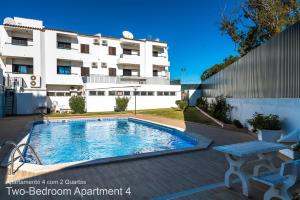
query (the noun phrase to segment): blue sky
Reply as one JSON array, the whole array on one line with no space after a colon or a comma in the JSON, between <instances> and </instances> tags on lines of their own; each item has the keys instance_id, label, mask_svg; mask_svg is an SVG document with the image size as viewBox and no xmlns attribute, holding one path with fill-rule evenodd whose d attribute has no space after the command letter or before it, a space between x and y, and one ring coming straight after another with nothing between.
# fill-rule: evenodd
<instances>
[{"instance_id":1,"label":"blue sky","mask_svg":"<svg viewBox=\"0 0 300 200\"><path fill-rule=\"evenodd\" d=\"M0 16L2 19L7 16L11 17L16 16L43 20L46 27L70 30L91 34L101 33L103 35L121 37L122 30L128 30L132 32L136 38L160 39L169 43L169 59L171 63L170 70L172 79L183 78L183 82L188 83L199 83L201 73L210 66L221 61L227 56L231 54L237 54L234 44L229 37L220 33L219 28L220 15L225 6L229 9L237 5L237 0L109 0L101 1L81 0L65 1L61 0L45 1L36 1L25 0L21 1L12 1L5 1L1 3L1 7L10 9L1 9ZM182 75L181 68L186 68L186 71Z\"/></svg>"}]
</instances>

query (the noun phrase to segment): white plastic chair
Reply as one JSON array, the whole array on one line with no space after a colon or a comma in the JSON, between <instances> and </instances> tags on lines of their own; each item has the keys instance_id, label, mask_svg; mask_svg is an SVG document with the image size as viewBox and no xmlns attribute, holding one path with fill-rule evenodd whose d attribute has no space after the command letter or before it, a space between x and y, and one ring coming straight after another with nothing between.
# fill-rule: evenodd
<instances>
[{"instance_id":1,"label":"white plastic chair","mask_svg":"<svg viewBox=\"0 0 300 200\"><path fill-rule=\"evenodd\" d=\"M281 164L281 166L280 171L270 173L259 176L253 177L253 180L264 184L269 186L269 189L265 192L264 196L264 200L270 200L275 197L279 198L283 200L290 200L293 198L292 197L288 190L291 187L295 184L300 175L297 171L300 166L300 160L295 160L297 161L289 161Z\"/></svg>"},{"instance_id":2,"label":"white plastic chair","mask_svg":"<svg viewBox=\"0 0 300 200\"><path fill-rule=\"evenodd\" d=\"M52 106L53 109L55 113L60 113L60 109L58 105L58 102L57 101L53 101Z\"/></svg>"}]
</instances>

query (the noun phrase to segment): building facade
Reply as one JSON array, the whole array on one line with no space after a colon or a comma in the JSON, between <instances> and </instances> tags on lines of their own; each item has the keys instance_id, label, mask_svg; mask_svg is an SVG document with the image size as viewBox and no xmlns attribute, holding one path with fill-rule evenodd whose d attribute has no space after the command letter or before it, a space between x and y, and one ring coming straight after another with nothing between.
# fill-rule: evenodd
<instances>
[{"instance_id":1,"label":"building facade","mask_svg":"<svg viewBox=\"0 0 300 200\"><path fill-rule=\"evenodd\" d=\"M73 95L80 95L86 98L86 112L111 111L115 110L115 97L120 96L126 96L130 98L128 109L133 109L136 105L136 109L162 108L175 106L175 101L180 99L180 85L170 85L170 78L168 54L168 47L165 42L148 40L142 40L130 38L119 38L103 36L101 34L91 35L83 34L71 31L53 29L45 27L42 21L15 17L13 18L6 18L0 28L0 67L3 71L4 80L3 84L9 90L15 90L12 109L7 109L6 113L25 114L30 114L38 107L58 108L60 110L69 110L69 98Z\"/></svg>"}]
</instances>

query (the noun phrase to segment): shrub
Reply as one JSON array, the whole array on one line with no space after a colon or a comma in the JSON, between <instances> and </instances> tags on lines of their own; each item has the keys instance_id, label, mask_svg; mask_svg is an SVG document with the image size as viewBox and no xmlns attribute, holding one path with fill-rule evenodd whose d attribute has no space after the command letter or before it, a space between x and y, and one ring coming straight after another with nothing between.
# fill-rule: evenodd
<instances>
[{"instance_id":1,"label":"shrub","mask_svg":"<svg viewBox=\"0 0 300 200\"><path fill-rule=\"evenodd\" d=\"M233 121L233 125L238 128L243 128L243 126L239 120L235 119Z\"/></svg>"},{"instance_id":2,"label":"shrub","mask_svg":"<svg viewBox=\"0 0 300 200\"><path fill-rule=\"evenodd\" d=\"M254 130L255 131L260 129L271 130L280 130L281 128L281 123L278 115L272 115L274 114L266 115L260 114L256 112L255 113L252 118L248 120L248 123L253 126Z\"/></svg>"},{"instance_id":3,"label":"shrub","mask_svg":"<svg viewBox=\"0 0 300 200\"><path fill-rule=\"evenodd\" d=\"M116 97L116 107L118 111L124 111L126 110L128 105L129 99L128 97Z\"/></svg>"},{"instance_id":4,"label":"shrub","mask_svg":"<svg viewBox=\"0 0 300 200\"><path fill-rule=\"evenodd\" d=\"M185 100L178 100L175 102L179 109L183 111L188 107L188 102Z\"/></svg>"},{"instance_id":5,"label":"shrub","mask_svg":"<svg viewBox=\"0 0 300 200\"><path fill-rule=\"evenodd\" d=\"M224 96L222 95L215 98L215 102L214 100L209 107L209 111L208 111L210 115L211 115L215 118L220 120L226 123L230 123L231 122L230 117L231 107L230 105L226 103L226 100Z\"/></svg>"},{"instance_id":6,"label":"shrub","mask_svg":"<svg viewBox=\"0 0 300 200\"><path fill-rule=\"evenodd\" d=\"M69 100L69 105L73 112L76 113L84 113L85 111L85 99L81 96L72 96Z\"/></svg>"},{"instance_id":7,"label":"shrub","mask_svg":"<svg viewBox=\"0 0 300 200\"><path fill-rule=\"evenodd\" d=\"M207 112L209 109L209 104L206 97L201 97L197 99L197 106L203 110Z\"/></svg>"}]
</instances>

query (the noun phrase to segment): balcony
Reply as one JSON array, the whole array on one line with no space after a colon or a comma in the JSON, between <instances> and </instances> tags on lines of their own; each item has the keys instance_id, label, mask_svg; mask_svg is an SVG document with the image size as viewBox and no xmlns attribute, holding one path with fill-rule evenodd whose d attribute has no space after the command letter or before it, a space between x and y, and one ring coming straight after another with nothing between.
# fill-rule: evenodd
<instances>
[{"instance_id":1,"label":"balcony","mask_svg":"<svg viewBox=\"0 0 300 200\"><path fill-rule=\"evenodd\" d=\"M32 41L28 41L26 45L24 42L20 43L14 41L14 43L10 42L7 42L3 44L0 51L1 55L5 57L31 57L31 58L35 56L35 53L33 43Z\"/></svg>"},{"instance_id":2,"label":"balcony","mask_svg":"<svg viewBox=\"0 0 300 200\"><path fill-rule=\"evenodd\" d=\"M81 59L80 60L80 55L78 49L57 49L57 54L56 58L59 59L63 60L67 60L80 61Z\"/></svg>"},{"instance_id":3,"label":"balcony","mask_svg":"<svg viewBox=\"0 0 300 200\"><path fill-rule=\"evenodd\" d=\"M100 75L92 74L90 76L86 76L82 77L83 83L113 83L115 84L120 83L119 77L115 76Z\"/></svg>"},{"instance_id":4,"label":"balcony","mask_svg":"<svg viewBox=\"0 0 300 200\"><path fill-rule=\"evenodd\" d=\"M120 83L127 83L138 84L136 83L141 84L145 84L146 82L146 80L147 78L139 76L120 76Z\"/></svg>"},{"instance_id":5,"label":"balcony","mask_svg":"<svg viewBox=\"0 0 300 200\"><path fill-rule=\"evenodd\" d=\"M151 77L146 79L146 84L162 85L170 85L170 80L168 78L164 77Z\"/></svg>"},{"instance_id":6,"label":"balcony","mask_svg":"<svg viewBox=\"0 0 300 200\"><path fill-rule=\"evenodd\" d=\"M79 48L80 48L77 36L76 34L67 34L57 33L57 45L56 43L57 50L56 57L57 59L70 60L78 61L81 60L80 55Z\"/></svg>"},{"instance_id":7,"label":"balcony","mask_svg":"<svg viewBox=\"0 0 300 200\"><path fill-rule=\"evenodd\" d=\"M152 63L153 65L162 66L170 66L170 62L169 62L167 57L165 56L155 56L157 57L152 57Z\"/></svg>"},{"instance_id":8,"label":"balcony","mask_svg":"<svg viewBox=\"0 0 300 200\"><path fill-rule=\"evenodd\" d=\"M23 88L27 88L27 84L26 83L22 77L12 77L8 76L5 80L5 87L10 89L14 89L18 91L22 90L20 89Z\"/></svg>"},{"instance_id":9,"label":"balcony","mask_svg":"<svg viewBox=\"0 0 300 200\"><path fill-rule=\"evenodd\" d=\"M50 77L52 78L47 78L46 84L49 85L81 85L79 86L83 85L83 81L80 75L76 74L71 74L67 75L63 74L57 74L53 76Z\"/></svg>"},{"instance_id":10,"label":"balcony","mask_svg":"<svg viewBox=\"0 0 300 200\"><path fill-rule=\"evenodd\" d=\"M133 55L121 54L119 59L118 60L118 64L122 64L124 65L128 64L139 65L141 64L141 57L138 55Z\"/></svg>"},{"instance_id":11,"label":"balcony","mask_svg":"<svg viewBox=\"0 0 300 200\"><path fill-rule=\"evenodd\" d=\"M143 84L168 85L170 84L168 79L163 77L151 77L149 78L137 76L114 76L116 77L111 76L95 74L91 74L90 76L86 77L82 77L83 79L83 83L102 83L121 84Z\"/></svg>"}]
</instances>

